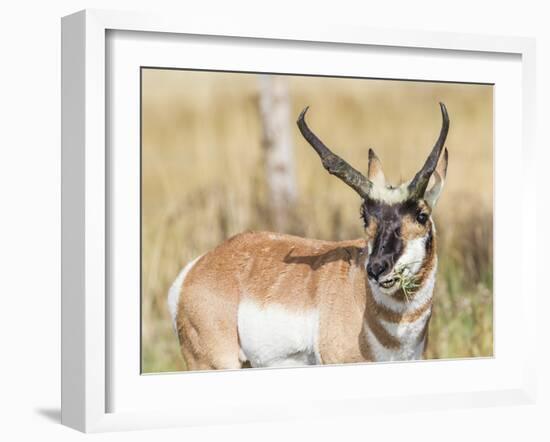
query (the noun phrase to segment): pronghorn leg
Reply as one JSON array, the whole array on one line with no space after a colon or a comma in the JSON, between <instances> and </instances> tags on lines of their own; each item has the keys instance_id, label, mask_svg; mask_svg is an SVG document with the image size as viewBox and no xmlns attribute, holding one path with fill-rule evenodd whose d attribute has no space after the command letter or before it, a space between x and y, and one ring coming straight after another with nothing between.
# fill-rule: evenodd
<instances>
[{"instance_id":1,"label":"pronghorn leg","mask_svg":"<svg viewBox=\"0 0 550 442\"><path fill-rule=\"evenodd\" d=\"M236 369L242 368L242 362L239 358L240 350L237 332L237 306L230 296L221 296L217 293L209 290L191 288L186 292L184 287L177 321L178 335L180 343L181 352L186 362L188 370Z\"/></svg>"},{"instance_id":2,"label":"pronghorn leg","mask_svg":"<svg viewBox=\"0 0 550 442\"><path fill-rule=\"evenodd\" d=\"M224 358L219 358L216 360L205 358L197 358L192 355L187 353L182 346L182 353L186 362L187 370L191 371L208 370L236 369L238 369L243 367L242 363L238 360L230 357Z\"/></svg>"},{"instance_id":3,"label":"pronghorn leg","mask_svg":"<svg viewBox=\"0 0 550 442\"><path fill-rule=\"evenodd\" d=\"M242 363L238 357L238 353L229 352L225 349L220 348L219 351L214 350L212 354L206 354L202 352L195 352L191 350L191 347L184 342L181 346L181 352L187 366L187 370L193 371L200 370L236 369L242 368Z\"/></svg>"}]
</instances>

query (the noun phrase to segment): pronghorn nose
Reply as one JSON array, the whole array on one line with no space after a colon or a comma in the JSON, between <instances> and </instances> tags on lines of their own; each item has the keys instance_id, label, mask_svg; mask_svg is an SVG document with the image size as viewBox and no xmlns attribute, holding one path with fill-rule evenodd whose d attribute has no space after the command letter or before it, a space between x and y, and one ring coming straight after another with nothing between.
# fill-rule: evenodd
<instances>
[{"instance_id":1,"label":"pronghorn nose","mask_svg":"<svg viewBox=\"0 0 550 442\"><path fill-rule=\"evenodd\" d=\"M387 260L375 260L371 262L367 265L367 273L370 278L378 281L378 278L389 268L389 264Z\"/></svg>"}]
</instances>

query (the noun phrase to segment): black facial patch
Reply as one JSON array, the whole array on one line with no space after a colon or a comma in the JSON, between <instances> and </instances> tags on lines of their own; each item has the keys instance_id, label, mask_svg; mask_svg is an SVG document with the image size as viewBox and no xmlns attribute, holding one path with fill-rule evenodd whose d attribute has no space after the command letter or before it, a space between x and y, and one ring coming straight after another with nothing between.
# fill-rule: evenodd
<instances>
[{"instance_id":1,"label":"black facial patch","mask_svg":"<svg viewBox=\"0 0 550 442\"><path fill-rule=\"evenodd\" d=\"M386 221L401 222L401 219L406 215L411 215L414 219L421 209L417 201L413 200L406 200L400 203L390 204L377 200L369 199L365 199L361 207L361 216L367 228L370 217L376 219L379 225Z\"/></svg>"},{"instance_id":2,"label":"black facial patch","mask_svg":"<svg viewBox=\"0 0 550 442\"><path fill-rule=\"evenodd\" d=\"M402 221L404 216L409 215L415 218L421 209L416 200L407 200L400 203L390 204L380 201L366 198L361 207L361 216L364 221L365 229L374 219L377 224L377 231L374 239L371 253L369 258L369 262L379 262L384 264L389 273L403 252L404 248L403 240L401 235Z\"/></svg>"}]
</instances>

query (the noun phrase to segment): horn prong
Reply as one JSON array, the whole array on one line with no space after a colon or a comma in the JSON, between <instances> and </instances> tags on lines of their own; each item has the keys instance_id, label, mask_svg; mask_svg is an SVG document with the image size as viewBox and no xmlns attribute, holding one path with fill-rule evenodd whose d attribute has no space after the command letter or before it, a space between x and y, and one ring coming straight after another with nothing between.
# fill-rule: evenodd
<instances>
[{"instance_id":1,"label":"horn prong","mask_svg":"<svg viewBox=\"0 0 550 442\"><path fill-rule=\"evenodd\" d=\"M303 136L314 149L319 156L325 169L331 174L336 176L351 187L364 199L368 197L372 184L366 177L341 158L333 153L309 128L305 120L305 116L309 108L307 105L301 113L297 121L298 128Z\"/></svg>"}]
</instances>

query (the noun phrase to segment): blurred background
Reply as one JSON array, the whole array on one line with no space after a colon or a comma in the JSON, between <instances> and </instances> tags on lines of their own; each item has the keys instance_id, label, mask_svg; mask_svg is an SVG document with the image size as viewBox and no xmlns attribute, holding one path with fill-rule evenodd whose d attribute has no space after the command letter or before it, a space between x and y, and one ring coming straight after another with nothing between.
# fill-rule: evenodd
<instances>
[{"instance_id":1,"label":"blurred background","mask_svg":"<svg viewBox=\"0 0 550 442\"><path fill-rule=\"evenodd\" d=\"M295 122L301 110L309 104L308 125L336 153L366 175L369 147L373 148L382 162L387 180L396 183L410 179L422 165L439 134L441 123L438 101L446 103L452 123L446 145L450 151L446 185L434 213L437 232L439 263L428 349L428 358L449 358L493 356L493 86L484 85L230 73L175 70L142 69L142 369L144 373L186 370L167 310L166 297L170 285L185 264L236 233L248 230L275 230L313 238L334 240L358 238L364 236L359 213L360 199L354 191L324 170L315 152L300 135Z\"/></svg>"}]
</instances>

